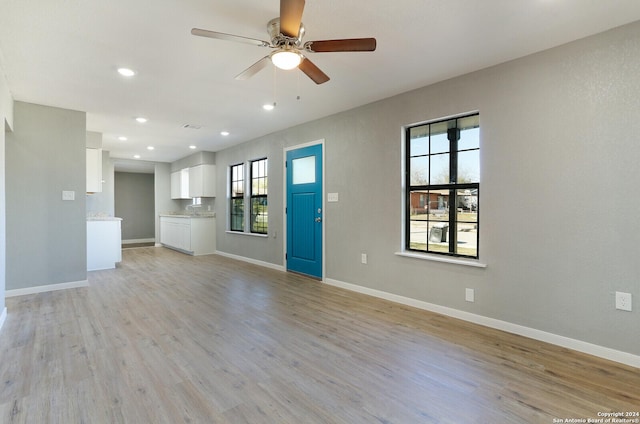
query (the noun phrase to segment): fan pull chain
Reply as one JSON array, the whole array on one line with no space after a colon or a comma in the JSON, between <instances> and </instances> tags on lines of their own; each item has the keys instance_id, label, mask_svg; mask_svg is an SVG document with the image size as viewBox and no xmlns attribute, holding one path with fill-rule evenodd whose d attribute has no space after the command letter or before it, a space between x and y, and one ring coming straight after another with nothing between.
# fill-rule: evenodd
<instances>
[{"instance_id":1,"label":"fan pull chain","mask_svg":"<svg viewBox=\"0 0 640 424\"><path fill-rule=\"evenodd\" d=\"M273 106L276 107L277 101L277 69L274 65L273 70Z\"/></svg>"}]
</instances>

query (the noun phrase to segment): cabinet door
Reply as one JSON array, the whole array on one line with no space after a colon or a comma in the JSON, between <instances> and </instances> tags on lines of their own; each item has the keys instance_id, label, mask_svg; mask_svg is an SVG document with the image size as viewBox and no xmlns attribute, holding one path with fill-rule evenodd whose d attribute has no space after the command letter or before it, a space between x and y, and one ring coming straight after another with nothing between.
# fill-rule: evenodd
<instances>
[{"instance_id":1,"label":"cabinet door","mask_svg":"<svg viewBox=\"0 0 640 424\"><path fill-rule=\"evenodd\" d=\"M202 165L189 168L189 197L193 198L196 197L203 197L203 169Z\"/></svg>"},{"instance_id":2,"label":"cabinet door","mask_svg":"<svg viewBox=\"0 0 640 424\"><path fill-rule=\"evenodd\" d=\"M102 192L102 149L87 148L86 151L86 189L87 193L91 193Z\"/></svg>"},{"instance_id":3,"label":"cabinet door","mask_svg":"<svg viewBox=\"0 0 640 424\"><path fill-rule=\"evenodd\" d=\"M203 164L205 165L200 165L189 168L189 195L191 198L196 197L216 197L216 184L215 165L209 164Z\"/></svg>"},{"instance_id":4,"label":"cabinet door","mask_svg":"<svg viewBox=\"0 0 640 424\"><path fill-rule=\"evenodd\" d=\"M216 165L202 165L203 169L203 193L202 197L216 197Z\"/></svg>"},{"instance_id":5,"label":"cabinet door","mask_svg":"<svg viewBox=\"0 0 640 424\"><path fill-rule=\"evenodd\" d=\"M171 199L186 199L190 198L189 191L189 170L190 169L186 168L179 171L173 172L171 174Z\"/></svg>"}]
</instances>

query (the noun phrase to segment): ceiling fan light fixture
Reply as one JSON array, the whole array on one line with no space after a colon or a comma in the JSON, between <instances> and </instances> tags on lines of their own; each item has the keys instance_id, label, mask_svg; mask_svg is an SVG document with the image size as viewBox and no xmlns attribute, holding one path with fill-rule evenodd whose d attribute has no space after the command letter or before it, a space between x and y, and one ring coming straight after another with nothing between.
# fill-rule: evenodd
<instances>
[{"instance_id":1,"label":"ceiling fan light fixture","mask_svg":"<svg viewBox=\"0 0 640 424\"><path fill-rule=\"evenodd\" d=\"M286 49L280 49L273 53L271 56L272 63L277 67L284 70L290 70L298 67L302 60L302 57L300 53L294 50L284 48Z\"/></svg>"}]
</instances>

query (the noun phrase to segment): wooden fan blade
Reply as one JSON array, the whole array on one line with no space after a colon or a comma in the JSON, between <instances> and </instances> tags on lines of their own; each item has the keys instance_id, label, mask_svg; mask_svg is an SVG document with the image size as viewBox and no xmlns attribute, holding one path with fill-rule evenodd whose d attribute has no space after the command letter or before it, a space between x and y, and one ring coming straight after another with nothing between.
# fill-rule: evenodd
<instances>
[{"instance_id":1,"label":"wooden fan blade","mask_svg":"<svg viewBox=\"0 0 640 424\"><path fill-rule=\"evenodd\" d=\"M317 84L321 84L327 82L330 78L314 64L308 59L304 58L298 67L304 73Z\"/></svg>"},{"instance_id":2,"label":"wooden fan blade","mask_svg":"<svg viewBox=\"0 0 640 424\"><path fill-rule=\"evenodd\" d=\"M297 38L299 34L302 16L305 4L305 0L280 0L280 32L287 37Z\"/></svg>"},{"instance_id":3,"label":"wooden fan blade","mask_svg":"<svg viewBox=\"0 0 640 424\"><path fill-rule=\"evenodd\" d=\"M223 33L196 28L192 28L191 33L193 35L217 39L228 41L238 42L242 43L249 44L261 47L271 47L270 43L265 41L256 39Z\"/></svg>"},{"instance_id":4,"label":"wooden fan blade","mask_svg":"<svg viewBox=\"0 0 640 424\"><path fill-rule=\"evenodd\" d=\"M270 56L266 56L261 59L239 74L234 78L237 80L246 80L254 75L267 66L270 61Z\"/></svg>"},{"instance_id":5,"label":"wooden fan blade","mask_svg":"<svg viewBox=\"0 0 640 424\"><path fill-rule=\"evenodd\" d=\"M361 51L375 51L377 43L375 38L360 38L356 39L344 39L330 40L310 41L304 44L305 50L312 52L338 52Z\"/></svg>"}]
</instances>

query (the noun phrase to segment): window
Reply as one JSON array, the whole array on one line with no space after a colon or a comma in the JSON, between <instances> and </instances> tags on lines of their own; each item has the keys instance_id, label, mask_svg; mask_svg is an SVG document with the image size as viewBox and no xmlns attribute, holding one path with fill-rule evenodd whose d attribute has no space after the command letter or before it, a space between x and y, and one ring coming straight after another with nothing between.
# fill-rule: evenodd
<instances>
[{"instance_id":1,"label":"window","mask_svg":"<svg viewBox=\"0 0 640 424\"><path fill-rule=\"evenodd\" d=\"M405 248L409 250L454 256L478 258L479 234L480 151L479 134L479 114L475 114L413 126L406 129L405 145L406 157L406 189Z\"/></svg>"},{"instance_id":2,"label":"window","mask_svg":"<svg viewBox=\"0 0 640 424\"><path fill-rule=\"evenodd\" d=\"M230 196L229 215L229 230L246 233L268 234L268 166L267 157L249 162L230 166L229 171Z\"/></svg>"},{"instance_id":3,"label":"window","mask_svg":"<svg viewBox=\"0 0 640 424\"><path fill-rule=\"evenodd\" d=\"M241 163L230 167L230 217L230 231L244 231L244 164Z\"/></svg>"},{"instance_id":4,"label":"window","mask_svg":"<svg viewBox=\"0 0 640 424\"><path fill-rule=\"evenodd\" d=\"M267 172L267 158L256 160L251 162L251 191L250 195L251 211L251 232L265 234L267 234L268 226L268 213L267 190L268 181Z\"/></svg>"}]
</instances>

